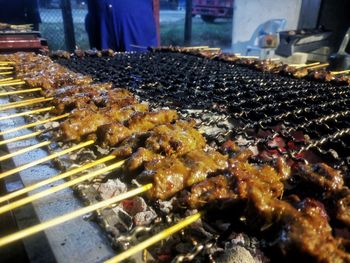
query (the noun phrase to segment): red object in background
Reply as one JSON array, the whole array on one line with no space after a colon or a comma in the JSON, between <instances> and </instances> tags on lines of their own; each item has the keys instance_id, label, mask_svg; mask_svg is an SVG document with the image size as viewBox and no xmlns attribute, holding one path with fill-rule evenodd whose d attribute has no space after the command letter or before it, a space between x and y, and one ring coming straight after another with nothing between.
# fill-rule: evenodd
<instances>
[{"instance_id":1,"label":"red object in background","mask_svg":"<svg viewBox=\"0 0 350 263\"><path fill-rule=\"evenodd\" d=\"M8 31L6 32L0 31L0 53L8 53L20 51L37 52L48 52L47 41L41 37L39 32L34 31L28 32L12 32Z\"/></svg>"},{"instance_id":2,"label":"red object in background","mask_svg":"<svg viewBox=\"0 0 350 263\"><path fill-rule=\"evenodd\" d=\"M212 22L217 18L231 18L233 14L233 0L193 0L193 4L192 13L194 15L200 15L202 19L206 22Z\"/></svg>"},{"instance_id":3,"label":"red object in background","mask_svg":"<svg viewBox=\"0 0 350 263\"><path fill-rule=\"evenodd\" d=\"M153 0L153 7L154 17L156 25L157 35L158 47L160 44L160 5L159 0Z\"/></svg>"}]
</instances>

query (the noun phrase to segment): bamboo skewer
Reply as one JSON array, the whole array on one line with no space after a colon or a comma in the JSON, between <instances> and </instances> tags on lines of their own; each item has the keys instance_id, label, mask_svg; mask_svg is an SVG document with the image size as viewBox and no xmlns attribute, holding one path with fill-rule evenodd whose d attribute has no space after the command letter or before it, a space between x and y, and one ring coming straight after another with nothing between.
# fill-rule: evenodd
<instances>
[{"instance_id":1,"label":"bamboo skewer","mask_svg":"<svg viewBox=\"0 0 350 263\"><path fill-rule=\"evenodd\" d=\"M14 72L0 72L0 75L9 75L14 74Z\"/></svg>"},{"instance_id":2,"label":"bamboo skewer","mask_svg":"<svg viewBox=\"0 0 350 263\"><path fill-rule=\"evenodd\" d=\"M68 115L69 117L69 113L68 113L54 117L42 120L32 123L24 125L10 129L0 132L0 135L2 135L14 132L20 130L33 127L44 124L50 122L62 119L67 117Z\"/></svg>"},{"instance_id":3,"label":"bamboo skewer","mask_svg":"<svg viewBox=\"0 0 350 263\"><path fill-rule=\"evenodd\" d=\"M30 99L17 101L11 102L4 104L0 104L0 109L4 107L5 109L8 106L16 105L18 104L27 103L39 100L42 100L46 98L44 97L38 97L36 98Z\"/></svg>"},{"instance_id":4,"label":"bamboo skewer","mask_svg":"<svg viewBox=\"0 0 350 263\"><path fill-rule=\"evenodd\" d=\"M314 62L316 63L312 63L303 65L298 66L300 65L295 65L294 67L298 69L305 68L314 68L312 67L320 65L320 62Z\"/></svg>"},{"instance_id":5,"label":"bamboo skewer","mask_svg":"<svg viewBox=\"0 0 350 263\"><path fill-rule=\"evenodd\" d=\"M257 56L247 56L237 55L238 58L245 58L256 59L260 58Z\"/></svg>"},{"instance_id":6,"label":"bamboo skewer","mask_svg":"<svg viewBox=\"0 0 350 263\"><path fill-rule=\"evenodd\" d=\"M48 189L29 196L18 200L0 207L0 214L10 211L17 208L34 201L50 195L64 189L93 178L104 173L108 172L120 167L124 162L125 161L120 161L118 162L113 164L105 167L96 171L81 176L69 181Z\"/></svg>"},{"instance_id":7,"label":"bamboo skewer","mask_svg":"<svg viewBox=\"0 0 350 263\"><path fill-rule=\"evenodd\" d=\"M309 67L308 66L308 70L312 70L311 69L313 70L321 68L328 67L329 65L329 63L326 63L317 65Z\"/></svg>"},{"instance_id":8,"label":"bamboo skewer","mask_svg":"<svg viewBox=\"0 0 350 263\"><path fill-rule=\"evenodd\" d=\"M166 229L146 240L135 246L108 260L104 262L107 263L111 263L120 262L128 258L136 253L145 249L166 238L183 229L189 225L195 222L201 218L202 214L203 213L199 212L195 214L187 217L176 224Z\"/></svg>"},{"instance_id":9,"label":"bamboo skewer","mask_svg":"<svg viewBox=\"0 0 350 263\"><path fill-rule=\"evenodd\" d=\"M94 161L90 163L84 165L80 167L78 167L63 173L44 180L23 188L21 189L0 197L0 203L14 198L27 193L41 187L57 181L60 180L67 178L70 176L77 174L83 171L98 165L114 159L117 158L113 155L110 155Z\"/></svg>"},{"instance_id":10,"label":"bamboo skewer","mask_svg":"<svg viewBox=\"0 0 350 263\"><path fill-rule=\"evenodd\" d=\"M40 143L24 148L23 148L15 152L11 153L1 156L0 157L0 161L3 161L8 159L22 154L39 148L46 146L52 143L50 142L52 141L45 141Z\"/></svg>"},{"instance_id":11,"label":"bamboo skewer","mask_svg":"<svg viewBox=\"0 0 350 263\"><path fill-rule=\"evenodd\" d=\"M150 189L152 186L148 184L117 196L97 203L66 214L53 219L31 227L25 229L17 232L13 234L0 238L0 247L2 247L17 240L24 238L44 230L49 228L63 223L88 213L104 208L113 204L132 197L142 193Z\"/></svg>"},{"instance_id":12,"label":"bamboo skewer","mask_svg":"<svg viewBox=\"0 0 350 263\"><path fill-rule=\"evenodd\" d=\"M14 114L0 117L0 121L14 118L22 116L27 116L29 115L41 113L50 111L56 107L51 106L53 107L49 107L37 109L24 112Z\"/></svg>"},{"instance_id":13,"label":"bamboo skewer","mask_svg":"<svg viewBox=\"0 0 350 263\"><path fill-rule=\"evenodd\" d=\"M0 70L5 70L14 69L12 66L0 66Z\"/></svg>"},{"instance_id":14,"label":"bamboo skewer","mask_svg":"<svg viewBox=\"0 0 350 263\"><path fill-rule=\"evenodd\" d=\"M342 71L337 71L329 72L333 75L340 75L350 73L350 70L344 70Z\"/></svg>"},{"instance_id":15,"label":"bamboo skewer","mask_svg":"<svg viewBox=\"0 0 350 263\"><path fill-rule=\"evenodd\" d=\"M21 79L15 79L11 78L13 79L7 80L3 81L5 80L0 80L0 84L4 84L15 83L24 81Z\"/></svg>"},{"instance_id":16,"label":"bamboo skewer","mask_svg":"<svg viewBox=\"0 0 350 263\"><path fill-rule=\"evenodd\" d=\"M0 93L0 96L5 96L17 94L29 93L31 92L40 91L43 89L39 88L34 88L32 89L20 90L5 92Z\"/></svg>"},{"instance_id":17,"label":"bamboo skewer","mask_svg":"<svg viewBox=\"0 0 350 263\"><path fill-rule=\"evenodd\" d=\"M37 132L27 134L25 135L20 136L12 138L6 140L0 141L0 145L2 145L18 141L34 137L44 132L42 131L35 131Z\"/></svg>"},{"instance_id":18,"label":"bamboo skewer","mask_svg":"<svg viewBox=\"0 0 350 263\"><path fill-rule=\"evenodd\" d=\"M40 98L35 99L31 99L33 100L23 102L23 100L21 103L19 102L12 105L0 107L0 110L6 110L16 108L27 106L29 106L35 104L50 101L54 99L52 98Z\"/></svg>"},{"instance_id":19,"label":"bamboo skewer","mask_svg":"<svg viewBox=\"0 0 350 263\"><path fill-rule=\"evenodd\" d=\"M16 82L8 83L0 84L0 87L10 86L21 85L26 83L23 81L18 81Z\"/></svg>"},{"instance_id":20,"label":"bamboo skewer","mask_svg":"<svg viewBox=\"0 0 350 263\"><path fill-rule=\"evenodd\" d=\"M10 80L13 80L13 77L10 77L6 78L2 78L1 77L0 82L6 82Z\"/></svg>"},{"instance_id":21,"label":"bamboo skewer","mask_svg":"<svg viewBox=\"0 0 350 263\"><path fill-rule=\"evenodd\" d=\"M210 47L208 46L192 46L188 47L183 47L186 49L207 49Z\"/></svg>"},{"instance_id":22,"label":"bamboo skewer","mask_svg":"<svg viewBox=\"0 0 350 263\"><path fill-rule=\"evenodd\" d=\"M0 173L0 179L4 178L34 166L45 162L56 158L74 151L93 144L94 143L93 139L88 141L84 142L74 146L52 154L42 158L12 169L4 172Z\"/></svg>"}]
</instances>

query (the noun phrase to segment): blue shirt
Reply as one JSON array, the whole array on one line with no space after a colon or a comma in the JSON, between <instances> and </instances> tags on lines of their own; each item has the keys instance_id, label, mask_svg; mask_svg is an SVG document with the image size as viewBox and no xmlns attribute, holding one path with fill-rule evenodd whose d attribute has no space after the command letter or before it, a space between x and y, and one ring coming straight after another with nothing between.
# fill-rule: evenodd
<instances>
[{"instance_id":1,"label":"blue shirt","mask_svg":"<svg viewBox=\"0 0 350 263\"><path fill-rule=\"evenodd\" d=\"M157 46L157 37L156 26L154 18L153 0L88 0L88 9L89 11L86 20L86 26L89 36L91 46L100 49L110 48L119 51L129 51L140 50L137 46L149 47L150 46Z\"/></svg>"}]
</instances>

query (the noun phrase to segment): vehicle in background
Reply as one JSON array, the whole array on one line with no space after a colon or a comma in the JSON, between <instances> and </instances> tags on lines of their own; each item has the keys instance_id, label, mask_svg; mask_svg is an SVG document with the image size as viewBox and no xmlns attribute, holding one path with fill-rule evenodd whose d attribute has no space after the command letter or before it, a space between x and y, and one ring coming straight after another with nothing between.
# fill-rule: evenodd
<instances>
[{"instance_id":1,"label":"vehicle in background","mask_svg":"<svg viewBox=\"0 0 350 263\"><path fill-rule=\"evenodd\" d=\"M192 14L193 16L198 15L200 15L204 22L213 23L216 18L232 18L233 12L233 0L193 0Z\"/></svg>"}]
</instances>

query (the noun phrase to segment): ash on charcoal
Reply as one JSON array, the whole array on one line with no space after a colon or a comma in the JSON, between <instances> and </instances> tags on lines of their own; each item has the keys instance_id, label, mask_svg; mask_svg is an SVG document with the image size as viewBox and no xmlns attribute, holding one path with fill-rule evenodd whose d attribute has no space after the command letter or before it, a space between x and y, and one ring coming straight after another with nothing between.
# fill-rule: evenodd
<instances>
[{"instance_id":1,"label":"ash on charcoal","mask_svg":"<svg viewBox=\"0 0 350 263\"><path fill-rule=\"evenodd\" d=\"M215 261L219 263L257 263L248 250L241 246L237 246L227 249L226 248L224 253L220 253L220 255L214 257Z\"/></svg>"},{"instance_id":2,"label":"ash on charcoal","mask_svg":"<svg viewBox=\"0 0 350 263\"><path fill-rule=\"evenodd\" d=\"M116 196L122 193L127 191L127 186L122 182L118 179L108 179L107 182L103 183L101 183L97 190L100 195L103 199L108 199L112 197Z\"/></svg>"}]
</instances>

